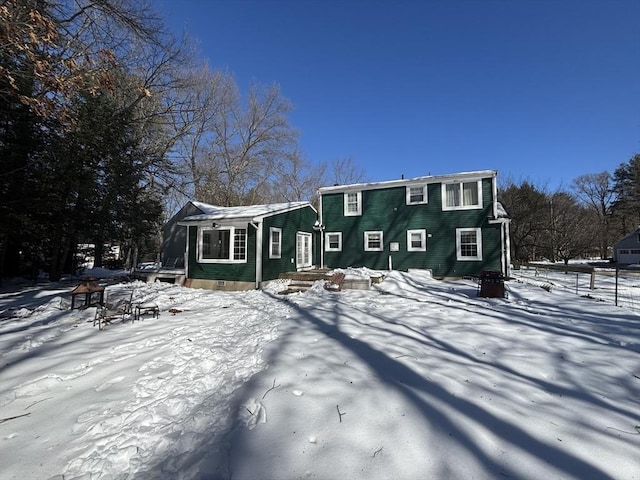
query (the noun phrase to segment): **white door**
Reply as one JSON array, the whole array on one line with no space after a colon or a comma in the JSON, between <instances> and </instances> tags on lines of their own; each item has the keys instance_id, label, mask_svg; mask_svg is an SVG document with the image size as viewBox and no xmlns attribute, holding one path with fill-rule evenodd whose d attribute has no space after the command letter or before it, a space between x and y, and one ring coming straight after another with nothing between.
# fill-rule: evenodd
<instances>
[{"instance_id":1,"label":"white door","mask_svg":"<svg viewBox=\"0 0 640 480\"><path fill-rule=\"evenodd\" d=\"M312 234L303 232L298 232L296 235L296 268L299 269L308 268L312 266Z\"/></svg>"}]
</instances>

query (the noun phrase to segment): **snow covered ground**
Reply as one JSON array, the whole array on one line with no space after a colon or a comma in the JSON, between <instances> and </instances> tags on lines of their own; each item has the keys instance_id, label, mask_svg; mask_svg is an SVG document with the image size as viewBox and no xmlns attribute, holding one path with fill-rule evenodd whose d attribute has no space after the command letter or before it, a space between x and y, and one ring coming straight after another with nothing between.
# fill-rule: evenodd
<instances>
[{"instance_id":1,"label":"snow covered ground","mask_svg":"<svg viewBox=\"0 0 640 480\"><path fill-rule=\"evenodd\" d=\"M425 272L391 272L376 289L327 292L320 284L303 294L277 295L278 284L262 292L211 292L166 284L120 283L107 286L109 296L125 295L133 286L135 300L158 303L161 317L112 324L102 331L92 325L95 309L68 310L69 284L43 285L0 292L0 470L3 480L74 479L392 479L597 479L640 480L640 315L554 287L549 291L525 282L510 281L508 299L478 298L473 281L442 282L431 279Z\"/></svg>"}]
</instances>

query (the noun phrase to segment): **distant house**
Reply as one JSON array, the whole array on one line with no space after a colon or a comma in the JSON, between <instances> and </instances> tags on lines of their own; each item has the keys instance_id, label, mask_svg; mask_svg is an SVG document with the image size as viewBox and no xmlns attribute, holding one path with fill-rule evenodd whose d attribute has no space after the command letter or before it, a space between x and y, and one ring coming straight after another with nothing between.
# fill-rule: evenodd
<instances>
[{"instance_id":1,"label":"distant house","mask_svg":"<svg viewBox=\"0 0 640 480\"><path fill-rule=\"evenodd\" d=\"M640 226L638 229L624 237L614 244L613 249L613 260L618 263L625 264L640 264Z\"/></svg>"},{"instance_id":2,"label":"distant house","mask_svg":"<svg viewBox=\"0 0 640 480\"><path fill-rule=\"evenodd\" d=\"M496 171L490 170L380 182L324 187L319 189L319 200L320 225L323 231L321 250L321 265L331 268L366 267L373 269L429 269L436 278L479 275L486 270L498 270L508 277L510 264L509 245L509 219L497 199Z\"/></svg>"},{"instance_id":3,"label":"distant house","mask_svg":"<svg viewBox=\"0 0 640 480\"><path fill-rule=\"evenodd\" d=\"M185 284L193 287L214 289L237 290L260 288L264 282L278 278L280 273L311 268L315 265L314 244L314 226L317 220L317 212L309 202L301 202L232 207L220 207L197 202L190 202L165 227L165 238L163 250L167 256L181 251L185 260Z\"/></svg>"}]
</instances>

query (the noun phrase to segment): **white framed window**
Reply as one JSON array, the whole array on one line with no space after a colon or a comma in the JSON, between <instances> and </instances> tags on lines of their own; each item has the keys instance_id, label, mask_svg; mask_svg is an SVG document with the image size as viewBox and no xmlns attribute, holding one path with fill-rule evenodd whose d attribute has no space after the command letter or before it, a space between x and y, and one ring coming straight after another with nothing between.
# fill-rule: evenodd
<instances>
[{"instance_id":1,"label":"white framed window","mask_svg":"<svg viewBox=\"0 0 640 480\"><path fill-rule=\"evenodd\" d=\"M364 251L383 251L383 231L364 231Z\"/></svg>"},{"instance_id":2,"label":"white framed window","mask_svg":"<svg viewBox=\"0 0 640 480\"><path fill-rule=\"evenodd\" d=\"M282 238L282 229L275 227L270 227L269 240L269 258L273 259L277 259L281 258Z\"/></svg>"},{"instance_id":3,"label":"white framed window","mask_svg":"<svg viewBox=\"0 0 640 480\"><path fill-rule=\"evenodd\" d=\"M325 232L325 251L342 251L342 232Z\"/></svg>"},{"instance_id":4,"label":"white framed window","mask_svg":"<svg viewBox=\"0 0 640 480\"><path fill-rule=\"evenodd\" d=\"M427 185L411 185L406 187L406 204L409 205L420 204L424 204L428 203L427 190Z\"/></svg>"},{"instance_id":5,"label":"white framed window","mask_svg":"<svg viewBox=\"0 0 640 480\"><path fill-rule=\"evenodd\" d=\"M198 261L205 263L242 263L246 262L247 256L246 252L247 248L247 228L230 227L226 227L211 229L199 229L199 250Z\"/></svg>"},{"instance_id":6,"label":"white framed window","mask_svg":"<svg viewBox=\"0 0 640 480\"><path fill-rule=\"evenodd\" d=\"M482 243L481 228L456 228L456 244L457 260L464 261L482 260Z\"/></svg>"},{"instance_id":7,"label":"white framed window","mask_svg":"<svg viewBox=\"0 0 640 480\"><path fill-rule=\"evenodd\" d=\"M407 251L426 251L426 229L416 229L414 230L407 230Z\"/></svg>"},{"instance_id":8,"label":"white framed window","mask_svg":"<svg viewBox=\"0 0 640 480\"><path fill-rule=\"evenodd\" d=\"M344 192L344 216L360 216L362 213L362 192L358 191L359 192Z\"/></svg>"},{"instance_id":9,"label":"white framed window","mask_svg":"<svg viewBox=\"0 0 640 480\"><path fill-rule=\"evenodd\" d=\"M482 208L481 180L456 183L442 184L442 188L443 210L454 210L477 209Z\"/></svg>"}]
</instances>

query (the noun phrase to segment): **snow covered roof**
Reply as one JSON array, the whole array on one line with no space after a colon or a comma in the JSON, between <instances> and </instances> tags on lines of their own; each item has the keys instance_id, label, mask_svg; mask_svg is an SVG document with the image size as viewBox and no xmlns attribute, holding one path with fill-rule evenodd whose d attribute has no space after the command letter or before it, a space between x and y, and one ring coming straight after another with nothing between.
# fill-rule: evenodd
<instances>
[{"instance_id":1,"label":"snow covered roof","mask_svg":"<svg viewBox=\"0 0 640 480\"><path fill-rule=\"evenodd\" d=\"M497 202L497 218L509 218L509 216L506 210L501 202Z\"/></svg>"},{"instance_id":2,"label":"snow covered roof","mask_svg":"<svg viewBox=\"0 0 640 480\"><path fill-rule=\"evenodd\" d=\"M431 175L398 180L341 185L337 185L328 187L322 187L318 190L320 194L329 193L335 193L356 190L370 190L388 188L403 186L422 183L443 183L477 180L484 178L493 178L497 176L497 170L482 170L443 175Z\"/></svg>"},{"instance_id":3,"label":"snow covered roof","mask_svg":"<svg viewBox=\"0 0 640 480\"><path fill-rule=\"evenodd\" d=\"M309 202L293 202L231 207L216 206L200 202L193 201L193 204L204 213L185 217L180 221L188 223L203 221L241 219L259 220L263 218L274 214L283 213L307 206L313 208Z\"/></svg>"}]
</instances>

